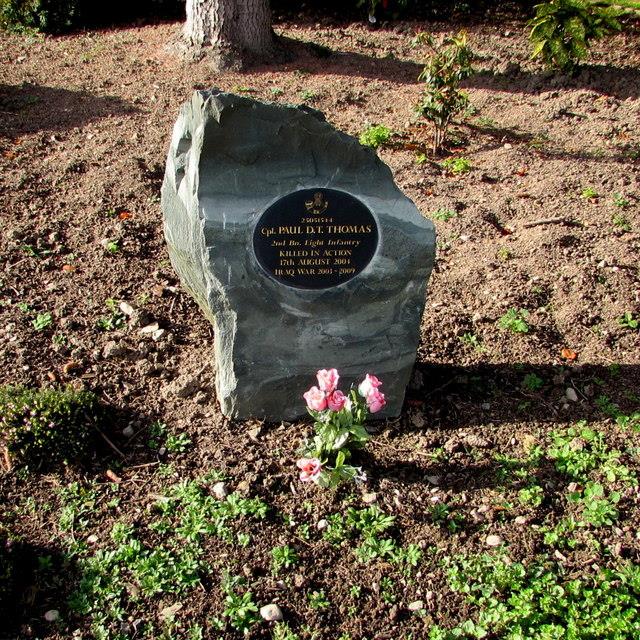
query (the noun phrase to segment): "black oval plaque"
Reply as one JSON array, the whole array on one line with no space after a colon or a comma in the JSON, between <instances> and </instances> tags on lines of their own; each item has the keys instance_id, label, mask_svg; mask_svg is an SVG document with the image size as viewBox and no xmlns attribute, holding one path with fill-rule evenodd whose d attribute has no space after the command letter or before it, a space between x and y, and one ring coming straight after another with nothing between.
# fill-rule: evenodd
<instances>
[{"instance_id":1,"label":"black oval plaque","mask_svg":"<svg viewBox=\"0 0 640 640\"><path fill-rule=\"evenodd\" d=\"M324 188L298 190L288 194L275 202L262 214L255 228L253 238L254 251L260 265L275 280L292 287L307 289L321 289L340 285L357 275L368 265L376 251L378 243L378 229L373 215L363 203L347 192Z\"/></svg>"}]
</instances>

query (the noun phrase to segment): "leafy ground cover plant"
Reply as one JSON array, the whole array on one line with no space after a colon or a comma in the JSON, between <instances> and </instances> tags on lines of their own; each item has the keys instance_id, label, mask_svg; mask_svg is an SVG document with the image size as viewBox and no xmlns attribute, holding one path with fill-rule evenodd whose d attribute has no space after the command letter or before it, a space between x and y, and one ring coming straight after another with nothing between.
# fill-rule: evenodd
<instances>
[{"instance_id":1,"label":"leafy ground cover plant","mask_svg":"<svg viewBox=\"0 0 640 640\"><path fill-rule=\"evenodd\" d=\"M528 333L530 328L527 322L528 315L529 315L527 310L523 309L510 308L499 320L498 325L501 328L512 332L513 333Z\"/></svg>"},{"instance_id":2,"label":"leafy ground cover plant","mask_svg":"<svg viewBox=\"0 0 640 640\"><path fill-rule=\"evenodd\" d=\"M391 130L387 127L383 125L372 125L367 128L360 134L359 139L360 144L374 148L378 148L389 141L393 135Z\"/></svg>"},{"instance_id":3,"label":"leafy ground cover plant","mask_svg":"<svg viewBox=\"0 0 640 640\"><path fill-rule=\"evenodd\" d=\"M345 463L351 455L351 449L362 448L370 438L364 424L369 413L376 413L386 405L385 395L379 390L382 382L368 373L357 389L351 389L348 397L336 388L340 377L336 369L322 369L317 372L318 387L312 386L304 395L308 410L315 421L314 425L315 435L311 440L305 442L301 449L302 457L296 462L300 472L300 480L304 482L313 482L323 487L334 487L347 480L363 480L367 477L362 473L362 469Z\"/></svg>"},{"instance_id":4,"label":"leafy ground cover plant","mask_svg":"<svg viewBox=\"0 0 640 640\"><path fill-rule=\"evenodd\" d=\"M448 572L451 588L464 596L466 601L478 613L453 630L433 629L429 636L430 640L452 640L456 638L482 638L490 636L514 640L524 638L533 640L610 638L620 640L640 635L640 568L630 563L620 563L616 568L597 570L580 578L566 574L560 565L541 556L528 565L510 560L502 555L483 554L479 556L457 558L452 562Z\"/></svg>"},{"instance_id":5,"label":"leafy ground cover plant","mask_svg":"<svg viewBox=\"0 0 640 640\"><path fill-rule=\"evenodd\" d=\"M625 312L622 316L618 318L618 324L623 327L632 330L637 330L640 326L640 320L631 312Z\"/></svg>"},{"instance_id":6,"label":"leafy ground cover plant","mask_svg":"<svg viewBox=\"0 0 640 640\"><path fill-rule=\"evenodd\" d=\"M547 66L565 71L572 71L577 63L587 57L590 45L594 41L621 29L621 24L618 19L624 11L607 3L584 0L552 0L536 6L536 16L527 24L531 29L529 37L533 47L532 59L540 57Z\"/></svg>"},{"instance_id":7,"label":"leafy ground cover plant","mask_svg":"<svg viewBox=\"0 0 640 640\"><path fill-rule=\"evenodd\" d=\"M97 398L94 394L86 391L77 391L71 388L31 389L24 387L0 387L0 449L3 454L5 467L10 468L14 465L52 466L56 464L83 460L90 451L95 429L102 417Z\"/></svg>"},{"instance_id":8,"label":"leafy ground cover plant","mask_svg":"<svg viewBox=\"0 0 640 640\"><path fill-rule=\"evenodd\" d=\"M416 107L417 112L433 124L432 148L434 155L445 145L449 125L454 117L465 111L469 102L467 94L460 89L460 82L473 74L472 61L474 56L467 42L467 35L462 31L457 34L438 40L433 35L422 32L416 38L416 44L426 44L431 51L431 55L418 79L425 82L423 94Z\"/></svg>"},{"instance_id":9,"label":"leafy ground cover plant","mask_svg":"<svg viewBox=\"0 0 640 640\"><path fill-rule=\"evenodd\" d=\"M459 175L464 173L468 173L472 167L471 163L468 159L461 157L456 158L448 158L442 162L442 166L445 171L453 175Z\"/></svg>"},{"instance_id":10,"label":"leafy ground cover plant","mask_svg":"<svg viewBox=\"0 0 640 640\"><path fill-rule=\"evenodd\" d=\"M139 605L141 599L130 594L126 585L134 585L134 591L148 601L157 600L171 594L183 596L191 592L213 568L204 560L206 542L214 538L232 546L235 539L233 527L248 520L264 520L268 505L256 498L246 498L233 493L220 500L209 494L206 479L181 482L168 488L163 496L159 496L153 510L154 518L145 525L136 526L120 520L113 525L106 547L95 550L70 542L69 554L75 557L80 573L80 579L68 602L71 611L78 615L91 617L93 634L98 638L123 637L116 634L125 610ZM223 576L221 586L225 596L220 627L229 626L242 632L257 620L257 609L250 594L239 589L241 584L236 578ZM88 500L81 487L75 486L65 502L75 509L74 519L66 518L67 526L61 529L72 532L81 526L80 517L87 517L87 511L78 511L79 500Z\"/></svg>"}]
</instances>

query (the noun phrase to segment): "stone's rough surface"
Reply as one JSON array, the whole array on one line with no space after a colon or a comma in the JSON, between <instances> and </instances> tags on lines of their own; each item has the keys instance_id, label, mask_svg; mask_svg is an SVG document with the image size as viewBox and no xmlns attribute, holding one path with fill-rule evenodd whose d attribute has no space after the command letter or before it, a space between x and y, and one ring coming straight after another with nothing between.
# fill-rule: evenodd
<instances>
[{"instance_id":1,"label":"stone's rough surface","mask_svg":"<svg viewBox=\"0 0 640 640\"><path fill-rule=\"evenodd\" d=\"M399 415L415 358L427 281L436 252L433 226L395 186L389 168L353 138L332 128L318 112L306 108L260 103L248 98L213 91L196 93L183 108L173 132L162 193L166 237L172 264L215 328L216 390L224 415L239 418L293 419L307 412L302 395L314 382L317 369L335 367L340 371L343 391L370 372L381 379L388 404L378 417ZM262 216L279 200L303 190L302 197L291 196L293 210L280 209L285 223ZM261 265L255 251L263 251L271 262ZM355 250L366 245L367 252L359 259ZM256 250L256 228L260 236Z\"/></svg>"}]
</instances>

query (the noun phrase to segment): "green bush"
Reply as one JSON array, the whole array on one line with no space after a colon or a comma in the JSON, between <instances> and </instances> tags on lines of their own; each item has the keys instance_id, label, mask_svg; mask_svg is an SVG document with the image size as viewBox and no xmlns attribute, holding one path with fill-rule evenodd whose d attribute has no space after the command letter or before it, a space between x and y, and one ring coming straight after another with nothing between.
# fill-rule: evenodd
<instances>
[{"instance_id":1,"label":"green bush","mask_svg":"<svg viewBox=\"0 0 640 640\"><path fill-rule=\"evenodd\" d=\"M0 28L16 32L40 31L47 32L60 32L68 29L76 23L80 7L80 0L0 0Z\"/></svg>"},{"instance_id":2,"label":"green bush","mask_svg":"<svg viewBox=\"0 0 640 640\"><path fill-rule=\"evenodd\" d=\"M618 19L625 11L615 6L590 0L553 0L536 6L536 16L527 24L531 27L530 40L534 46L532 58L540 57L547 66L565 71L571 71L579 61L587 57L591 42L621 29L621 25Z\"/></svg>"},{"instance_id":3,"label":"green bush","mask_svg":"<svg viewBox=\"0 0 640 640\"><path fill-rule=\"evenodd\" d=\"M5 466L26 465L49 467L61 463L80 461L89 453L95 431L94 425L99 421L100 411L97 397L92 392L78 391L71 388L34 390L23 387L6 387L0 387L0 449L4 455Z\"/></svg>"},{"instance_id":4,"label":"green bush","mask_svg":"<svg viewBox=\"0 0 640 640\"><path fill-rule=\"evenodd\" d=\"M50 33L58 33L77 28L95 27L126 22L142 18L147 20L184 18L184 0L119 0L112 0L108 2L95 2L91 0L0 0L0 29L21 33L39 31Z\"/></svg>"}]
</instances>

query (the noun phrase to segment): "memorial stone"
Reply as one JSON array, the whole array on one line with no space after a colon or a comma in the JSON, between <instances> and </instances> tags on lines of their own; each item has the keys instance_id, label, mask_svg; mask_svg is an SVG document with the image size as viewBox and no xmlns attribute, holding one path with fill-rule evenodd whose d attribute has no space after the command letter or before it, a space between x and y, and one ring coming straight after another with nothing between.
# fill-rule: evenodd
<instances>
[{"instance_id":1,"label":"memorial stone","mask_svg":"<svg viewBox=\"0 0 640 640\"><path fill-rule=\"evenodd\" d=\"M416 355L427 281L435 258L434 227L396 187L389 169L373 151L328 124L320 112L308 108L272 104L213 90L196 92L190 102L184 105L173 132L162 191L165 236L173 266L214 327L217 396L224 415L236 418L293 419L307 412L302 395L318 369L336 367L340 372L343 391L370 372L383 380L387 404L380 417L399 415Z\"/></svg>"}]
</instances>

